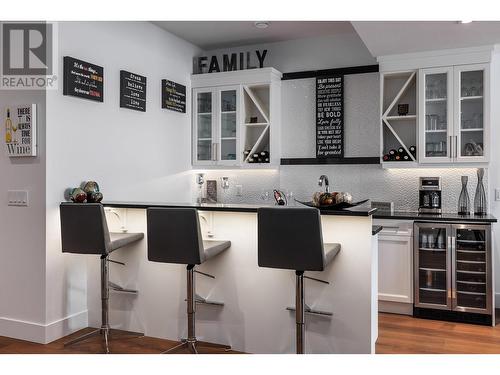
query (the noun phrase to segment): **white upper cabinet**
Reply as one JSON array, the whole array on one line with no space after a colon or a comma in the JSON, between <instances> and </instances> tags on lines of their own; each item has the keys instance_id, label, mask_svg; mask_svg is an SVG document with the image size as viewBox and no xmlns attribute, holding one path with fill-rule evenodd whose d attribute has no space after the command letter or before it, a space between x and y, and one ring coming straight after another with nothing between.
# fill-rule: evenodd
<instances>
[{"instance_id":1,"label":"white upper cabinet","mask_svg":"<svg viewBox=\"0 0 500 375\"><path fill-rule=\"evenodd\" d=\"M192 75L193 98L192 115L193 130L192 141L192 166L210 167L251 168L261 168L278 167L280 159L280 102L281 73L272 68L265 68L241 71Z\"/></svg>"},{"instance_id":2,"label":"white upper cabinet","mask_svg":"<svg viewBox=\"0 0 500 375\"><path fill-rule=\"evenodd\" d=\"M489 153L489 83L489 66L485 64L473 65L458 66L454 67L454 95L455 99L454 104L455 108L454 112L455 134L455 160L462 162L472 161L483 162L487 162Z\"/></svg>"},{"instance_id":3,"label":"white upper cabinet","mask_svg":"<svg viewBox=\"0 0 500 375\"><path fill-rule=\"evenodd\" d=\"M222 87L207 89L193 89L193 164L202 166L205 165L225 165L230 166L239 164L238 142L240 107L240 88L237 86L226 86Z\"/></svg>"},{"instance_id":4,"label":"white upper cabinet","mask_svg":"<svg viewBox=\"0 0 500 375\"><path fill-rule=\"evenodd\" d=\"M420 69L419 74L419 163L481 163L488 162L489 144L489 68L488 64L474 64L440 68Z\"/></svg>"},{"instance_id":5,"label":"white upper cabinet","mask_svg":"<svg viewBox=\"0 0 500 375\"><path fill-rule=\"evenodd\" d=\"M445 163L450 161L452 156L453 136L453 67L421 69L419 73L419 87L421 88L419 92L419 159L421 163Z\"/></svg>"}]
</instances>

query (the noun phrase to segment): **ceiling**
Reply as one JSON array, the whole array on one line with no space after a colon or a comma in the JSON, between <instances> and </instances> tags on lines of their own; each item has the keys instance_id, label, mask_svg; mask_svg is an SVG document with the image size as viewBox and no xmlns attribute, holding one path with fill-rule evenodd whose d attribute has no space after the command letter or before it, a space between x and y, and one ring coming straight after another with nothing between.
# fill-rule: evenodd
<instances>
[{"instance_id":1,"label":"ceiling","mask_svg":"<svg viewBox=\"0 0 500 375\"><path fill-rule=\"evenodd\" d=\"M268 29L260 29L254 26L254 22L248 21L152 21L158 26L197 46L206 51L216 49L233 47L254 44L269 43L318 36L323 36L346 33L356 33L350 22L344 21L340 22L328 21L270 21Z\"/></svg>"},{"instance_id":2,"label":"ceiling","mask_svg":"<svg viewBox=\"0 0 500 375\"><path fill-rule=\"evenodd\" d=\"M351 22L343 21L270 21L268 28L262 29L256 28L253 21L152 21L158 26L197 46L206 51L223 48L228 48L247 45L268 43L312 37L346 34L358 34L372 55L377 56L443 49L460 48L495 44L500 43L500 21L477 21L463 24L455 21L355 21Z\"/></svg>"},{"instance_id":3,"label":"ceiling","mask_svg":"<svg viewBox=\"0 0 500 375\"><path fill-rule=\"evenodd\" d=\"M500 22L475 22L463 24L455 21L415 21L411 22L387 21L370 22L352 22L352 24L370 52L374 56L379 56L433 50L459 48L478 46L500 43Z\"/></svg>"}]
</instances>

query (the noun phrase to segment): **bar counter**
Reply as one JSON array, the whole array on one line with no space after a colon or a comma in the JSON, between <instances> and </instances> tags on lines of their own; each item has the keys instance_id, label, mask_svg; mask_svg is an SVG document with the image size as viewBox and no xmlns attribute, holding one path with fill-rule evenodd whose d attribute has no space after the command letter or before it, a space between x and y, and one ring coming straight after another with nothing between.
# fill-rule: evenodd
<instances>
[{"instance_id":1,"label":"bar counter","mask_svg":"<svg viewBox=\"0 0 500 375\"><path fill-rule=\"evenodd\" d=\"M186 208L195 208L201 211L214 211L239 212L256 213L259 207L270 207L276 205L267 205L263 204L259 205L247 204L216 204L204 203L200 204L194 203L170 203L166 202L162 203L158 202L129 202L112 201L108 202L103 202L104 207L125 208L136 208L145 209L149 207L163 207ZM378 209L364 206L360 206L347 209L333 211L333 210L320 209L321 215L350 216L372 216ZM296 203L294 207L307 207L299 203Z\"/></svg>"},{"instance_id":2,"label":"bar counter","mask_svg":"<svg viewBox=\"0 0 500 375\"><path fill-rule=\"evenodd\" d=\"M257 205L220 205L173 203L128 202L104 202L110 231L146 232L146 207L194 207L199 210L202 235L206 238L231 241L231 247L221 255L197 267L199 271L215 275L216 279L196 275L197 291L202 297L223 302L225 306L197 305L197 335L200 340L230 345L235 350L251 353L295 353L295 314L285 309L295 303L295 272L290 270L259 268L257 260ZM305 303L313 309L332 312L332 316L306 314L306 353L374 353L378 331L377 300L378 237L372 225L373 209L365 208L335 212L322 212L323 241L341 243L341 250L331 264L322 272L305 272L309 276L328 281L328 285L309 280L305 284ZM142 331L148 336L177 340L186 336L185 266L178 264L164 264L147 261L147 237L144 240L112 254L112 259L126 263L127 267L111 264L111 279L125 287L139 290L137 297L115 293L111 299L111 321L118 324L116 328L133 331ZM96 326L100 323L99 263L89 258L88 267L89 325ZM276 233L278 237L288 233Z\"/></svg>"}]
</instances>

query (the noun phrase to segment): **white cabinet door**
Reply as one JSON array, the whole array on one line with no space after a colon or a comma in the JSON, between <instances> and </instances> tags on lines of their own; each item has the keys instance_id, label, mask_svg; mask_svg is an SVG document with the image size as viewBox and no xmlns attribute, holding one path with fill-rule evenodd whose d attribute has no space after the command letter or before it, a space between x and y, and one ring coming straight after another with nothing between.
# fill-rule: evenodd
<instances>
[{"instance_id":1,"label":"white cabinet door","mask_svg":"<svg viewBox=\"0 0 500 375\"><path fill-rule=\"evenodd\" d=\"M397 235L397 230L394 231L394 235L390 235L390 231L385 230L379 234L379 242L378 246L379 250L379 280L378 278L379 289L378 296L380 301L384 301L406 303L413 303L413 274L412 237Z\"/></svg>"},{"instance_id":2,"label":"white cabinet door","mask_svg":"<svg viewBox=\"0 0 500 375\"><path fill-rule=\"evenodd\" d=\"M452 161L453 149L453 99L453 67L445 67L441 68L421 69L419 73L419 160L422 163L447 163Z\"/></svg>"},{"instance_id":3,"label":"white cabinet door","mask_svg":"<svg viewBox=\"0 0 500 375\"><path fill-rule=\"evenodd\" d=\"M192 107L193 115L192 119L193 123L193 133L192 138L193 142L192 149L192 155L193 165L201 165L199 166L214 165L217 163L217 157L215 153L216 149L215 143L217 134L216 125L216 90L212 89L193 89L193 103Z\"/></svg>"},{"instance_id":4,"label":"white cabinet door","mask_svg":"<svg viewBox=\"0 0 500 375\"><path fill-rule=\"evenodd\" d=\"M489 151L489 64L477 64L473 65L454 66L454 123L455 127L454 131L456 144L454 148L455 152L454 156L457 162L487 162Z\"/></svg>"},{"instance_id":5,"label":"white cabinet door","mask_svg":"<svg viewBox=\"0 0 500 375\"><path fill-rule=\"evenodd\" d=\"M240 127L240 86L226 86L217 89L217 128L216 151L218 165L224 165L233 166L238 164L241 159L239 149Z\"/></svg>"}]
</instances>

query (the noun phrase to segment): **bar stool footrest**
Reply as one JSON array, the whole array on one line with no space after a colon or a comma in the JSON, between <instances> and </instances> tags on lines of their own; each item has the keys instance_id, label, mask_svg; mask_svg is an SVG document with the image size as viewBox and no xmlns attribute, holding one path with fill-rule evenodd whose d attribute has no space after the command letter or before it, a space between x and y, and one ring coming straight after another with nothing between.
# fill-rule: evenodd
<instances>
[{"instance_id":1,"label":"bar stool footrest","mask_svg":"<svg viewBox=\"0 0 500 375\"><path fill-rule=\"evenodd\" d=\"M309 307L306 307L305 309L305 313L308 314L323 316L333 316L333 313L328 311L318 310L313 309ZM296 311L295 307L286 307L286 310L291 311Z\"/></svg>"},{"instance_id":2,"label":"bar stool footrest","mask_svg":"<svg viewBox=\"0 0 500 375\"><path fill-rule=\"evenodd\" d=\"M207 299L196 294L195 297L195 303L200 304L204 304L218 306L224 306L224 303L219 301L215 301ZM184 299L184 301L187 301L187 299Z\"/></svg>"},{"instance_id":3,"label":"bar stool footrest","mask_svg":"<svg viewBox=\"0 0 500 375\"><path fill-rule=\"evenodd\" d=\"M114 291L133 294L138 294L138 290L136 290L124 288L115 283L111 282L108 283L108 284L110 288Z\"/></svg>"}]
</instances>

